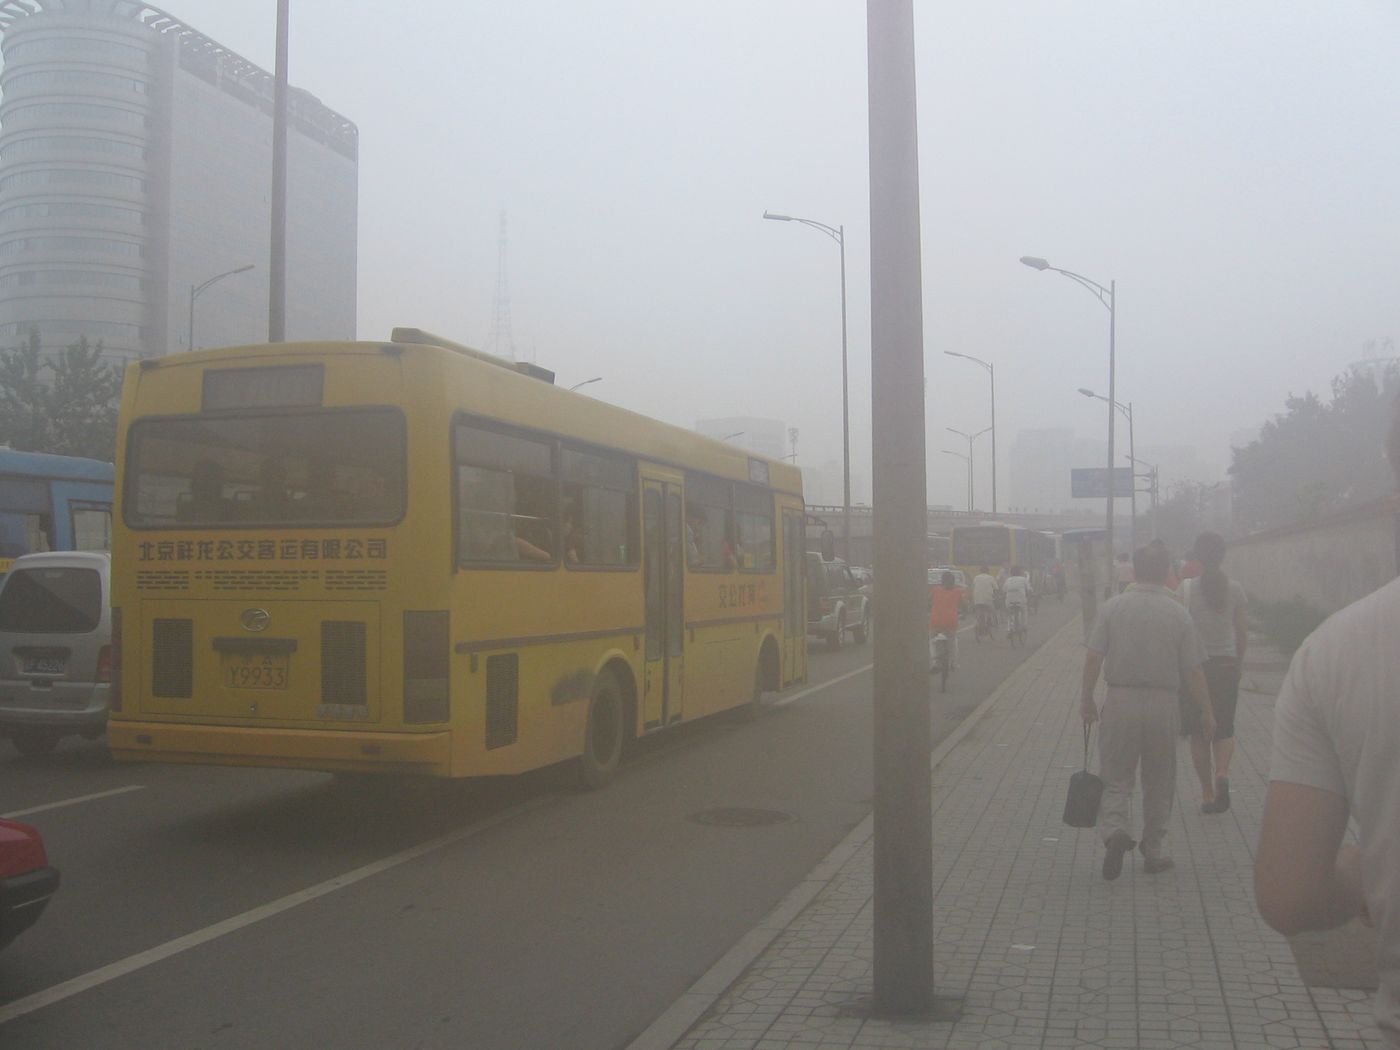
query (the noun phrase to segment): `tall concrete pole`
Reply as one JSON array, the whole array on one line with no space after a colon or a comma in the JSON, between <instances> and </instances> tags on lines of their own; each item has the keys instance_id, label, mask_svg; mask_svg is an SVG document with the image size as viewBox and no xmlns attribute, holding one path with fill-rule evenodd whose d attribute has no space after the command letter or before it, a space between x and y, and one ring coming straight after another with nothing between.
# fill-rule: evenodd
<instances>
[{"instance_id":1,"label":"tall concrete pole","mask_svg":"<svg viewBox=\"0 0 1400 1050\"><path fill-rule=\"evenodd\" d=\"M1108 463L1105 536L1106 540L1106 568L1105 597L1111 596L1116 590L1114 574L1115 553L1114 548L1114 507L1115 485L1116 375L1115 346L1116 320L1116 280L1110 280L1108 305L1110 326L1109 352L1108 430L1107 447Z\"/></svg>"},{"instance_id":2,"label":"tall concrete pole","mask_svg":"<svg viewBox=\"0 0 1400 1050\"><path fill-rule=\"evenodd\" d=\"M273 125L273 162L271 204L271 230L269 302L269 342L285 342L286 279L287 136L289 0L278 0L277 15Z\"/></svg>"},{"instance_id":3,"label":"tall concrete pole","mask_svg":"<svg viewBox=\"0 0 1400 1050\"><path fill-rule=\"evenodd\" d=\"M874 994L877 1011L891 1015L927 1014L933 1006L931 782L925 550L927 525L919 197L912 0L867 0L871 241L871 283L875 549L882 582L875 592L874 685Z\"/></svg>"}]
</instances>

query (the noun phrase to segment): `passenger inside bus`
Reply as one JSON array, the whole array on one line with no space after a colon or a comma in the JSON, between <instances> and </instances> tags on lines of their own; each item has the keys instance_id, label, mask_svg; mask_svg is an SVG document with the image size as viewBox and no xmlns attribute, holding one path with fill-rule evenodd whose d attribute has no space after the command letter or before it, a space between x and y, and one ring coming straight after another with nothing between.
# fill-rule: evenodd
<instances>
[{"instance_id":1,"label":"passenger inside bus","mask_svg":"<svg viewBox=\"0 0 1400 1050\"><path fill-rule=\"evenodd\" d=\"M228 520L228 502L224 496L224 471L221 464L213 460L202 460L195 464L191 476L188 502L179 502L176 515L182 519L203 522Z\"/></svg>"}]
</instances>

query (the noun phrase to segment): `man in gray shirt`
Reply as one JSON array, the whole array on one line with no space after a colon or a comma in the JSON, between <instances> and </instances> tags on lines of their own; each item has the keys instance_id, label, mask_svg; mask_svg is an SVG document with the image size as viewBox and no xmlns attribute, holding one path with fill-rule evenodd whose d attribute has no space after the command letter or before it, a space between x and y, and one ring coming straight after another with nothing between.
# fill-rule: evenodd
<instances>
[{"instance_id":1,"label":"man in gray shirt","mask_svg":"<svg viewBox=\"0 0 1400 1050\"><path fill-rule=\"evenodd\" d=\"M1143 828L1140 847L1148 874L1169 870L1175 863L1161 850L1175 790L1177 736L1179 731L1178 690L1186 682L1200 707L1202 727L1208 740L1214 733L1214 718L1201 666L1205 654L1189 614L1165 587L1171 560L1165 547L1143 547L1133 555L1134 587L1103 604L1088 639L1084 668L1081 713L1085 724L1099 721L1100 776L1106 782L1097 826L1106 848L1101 874L1109 881L1120 876L1124 854L1133 849L1131 795L1140 762L1143 793ZM1101 715L1094 701L1094 691L1101 669L1108 685Z\"/></svg>"}]
</instances>

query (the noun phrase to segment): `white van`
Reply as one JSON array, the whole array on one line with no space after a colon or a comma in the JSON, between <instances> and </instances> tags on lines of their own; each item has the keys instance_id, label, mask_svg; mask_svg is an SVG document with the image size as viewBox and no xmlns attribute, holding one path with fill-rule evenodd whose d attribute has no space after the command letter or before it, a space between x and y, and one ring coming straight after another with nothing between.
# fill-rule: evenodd
<instances>
[{"instance_id":1,"label":"white van","mask_svg":"<svg viewBox=\"0 0 1400 1050\"><path fill-rule=\"evenodd\" d=\"M18 557L0 585L0 735L9 737L23 755L40 755L52 751L62 736L77 734L93 740L106 729L113 656L110 635L110 554L83 552L43 552Z\"/></svg>"}]
</instances>

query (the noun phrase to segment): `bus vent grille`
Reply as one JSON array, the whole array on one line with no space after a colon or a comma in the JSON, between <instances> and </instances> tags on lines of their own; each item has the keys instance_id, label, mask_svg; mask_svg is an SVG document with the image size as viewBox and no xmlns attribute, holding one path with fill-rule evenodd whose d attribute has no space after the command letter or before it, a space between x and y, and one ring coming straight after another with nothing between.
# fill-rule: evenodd
<instances>
[{"instance_id":1,"label":"bus vent grille","mask_svg":"<svg viewBox=\"0 0 1400 1050\"><path fill-rule=\"evenodd\" d=\"M321 703L348 706L367 706L366 637L366 626L363 622L345 621L324 621L321 626Z\"/></svg>"},{"instance_id":2,"label":"bus vent grille","mask_svg":"<svg viewBox=\"0 0 1400 1050\"><path fill-rule=\"evenodd\" d=\"M489 656L486 661L486 749L492 749L510 745L516 741L518 729L518 683L519 679L518 654Z\"/></svg>"},{"instance_id":3,"label":"bus vent grille","mask_svg":"<svg viewBox=\"0 0 1400 1050\"><path fill-rule=\"evenodd\" d=\"M387 587L387 572L383 570L325 570L325 588L331 591L380 591Z\"/></svg>"},{"instance_id":4,"label":"bus vent grille","mask_svg":"<svg viewBox=\"0 0 1400 1050\"><path fill-rule=\"evenodd\" d=\"M189 585L189 573L184 571L141 570L136 575L138 589L153 591L186 590Z\"/></svg>"},{"instance_id":5,"label":"bus vent grille","mask_svg":"<svg viewBox=\"0 0 1400 1050\"><path fill-rule=\"evenodd\" d=\"M158 619L153 620L152 668L152 694L164 698L190 698L192 694L193 666L193 625L190 619Z\"/></svg>"}]
</instances>

